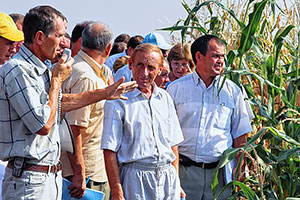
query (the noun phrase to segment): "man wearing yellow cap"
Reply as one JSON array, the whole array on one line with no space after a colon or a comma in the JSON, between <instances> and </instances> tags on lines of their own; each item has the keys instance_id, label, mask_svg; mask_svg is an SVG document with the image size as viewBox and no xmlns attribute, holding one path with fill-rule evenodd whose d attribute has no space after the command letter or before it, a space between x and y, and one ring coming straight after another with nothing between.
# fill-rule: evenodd
<instances>
[{"instance_id":1,"label":"man wearing yellow cap","mask_svg":"<svg viewBox=\"0 0 300 200\"><path fill-rule=\"evenodd\" d=\"M0 12L0 67L12 57L16 52L16 42L24 40L23 32L17 29L16 25L11 17L4 13Z\"/></svg>"}]
</instances>

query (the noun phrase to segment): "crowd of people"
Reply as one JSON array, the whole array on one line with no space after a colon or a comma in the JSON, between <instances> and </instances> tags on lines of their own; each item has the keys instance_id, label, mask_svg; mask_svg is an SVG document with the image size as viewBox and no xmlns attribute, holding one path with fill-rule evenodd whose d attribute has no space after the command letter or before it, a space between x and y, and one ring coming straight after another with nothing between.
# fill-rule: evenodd
<instances>
[{"instance_id":1,"label":"crowd of people","mask_svg":"<svg viewBox=\"0 0 300 200\"><path fill-rule=\"evenodd\" d=\"M222 76L226 46L216 35L203 35L191 43L178 43L170 46L158 32L151 32L145 36L122 34L114 38L109 26L100 21L85 21L77 24L73 29L71 36L66 33L67 19L61 12L50 6L38 6L29 10L25 15L0 13L0 161L6 165L2 183L2 199L62 199L62 177L73 183L68 188L70 195L77 198L83 197L87 188L103 192L106 200L150 200L159 199L177 200L181 199L194 200L213 200L211 185L212 176L225 149L243 146L246 142L248 133L252 131L250 122L253 117L250 105L246 100L246 94L235 84ZM245 178L245 164L243 160L239 170L233 161L219 170L218 192L230 181L237 172L239 180ZM70 126L73 138L70 142L75 148L75 152L62 151L61 135L63 118ZM232 192L229 186L218 199L226 199ZM63 53L66 48L72 49L72 53L70 59Z\"/></svg>"}]
</instances>

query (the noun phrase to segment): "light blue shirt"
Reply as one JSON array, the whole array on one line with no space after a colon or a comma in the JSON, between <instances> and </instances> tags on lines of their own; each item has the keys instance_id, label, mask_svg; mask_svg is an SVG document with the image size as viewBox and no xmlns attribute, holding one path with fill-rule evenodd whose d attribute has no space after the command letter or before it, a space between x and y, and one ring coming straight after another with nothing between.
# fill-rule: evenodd
<instances>
[{"instance_id":1,"label":"light blue shirt","mask_svg":"<svg viewBox=\"0 0 300 200\"><path fill-rule=\"evenodd\" d=\"M47 104L49 100L48 92L50 88L51 70L28 49L23 44L18 53L3 66L0 70L0 128L1 132L0 137L0 160L7 160L15 156L24 157L35 160L31 163L57 164L60 156L58 126L56 121L48 135L42 136L35 133L47 124L51 110Z\"/></svg>"},{"instance_id":2,"label":"light blue shirt","mask_svg":"<svg viewBox=\"0 0 300 200\"><path fill-rule=\"evenodd\" d=\"M179 152L184 155L197 162L201 162L210 163L218 161L225 150L233 147L233 139L235 139L242 135L252 131L250 120L249 111L240 88L227 78L219 94L218 93L224 79L223 77L219 76L215 78L211 85L207 88L202 80L195 71L193 73L183 77L171 83L167 90L173 99L184 137L184 141L179 146Z\"/></svg>"},{"instance_id":3,"label":"light blue shirt","mask_svg":"<svg viewBox=\"0 0 300 200\"><path fill-rule=\"evenodd\" d=\"M117 153L118 162L121 163L137 162L156 163L162 163L160 162L170 163L174 161L176 157L171 148L181 142L183 138L176 112L171 98L167 92L156 86L150 99L138 89L137 89L124 95L128 96L128 100L120 100L106 101L104 109L104 125L101 146L102 149L108 149Z\"/></svg>"},{"instance_id":4,"label":"light blue shirt","mask_svg":"<svg viewBox=\"0 0 300 200\"><path fill-rule=\"evenodd\" d=\"M129 65L128 64L119 69L117 71L114 75L114 80L117 81L124 76L125 78L124 82L128 82L132 80L132 72L129 68Z\"/></svg>"},{"instance_id":5,"label":"light blue shirt","mask_svg":"<svg viewBox=\"0 0 300 200\"><path fill-rule=\"evenodd\" d=\"M105 63L104 64L108 66L113 73L113 65L116 60L120 57L128 55L126 54L126 50L123 51L123 52L109 56Z\"/></svg>"}]
</instances>

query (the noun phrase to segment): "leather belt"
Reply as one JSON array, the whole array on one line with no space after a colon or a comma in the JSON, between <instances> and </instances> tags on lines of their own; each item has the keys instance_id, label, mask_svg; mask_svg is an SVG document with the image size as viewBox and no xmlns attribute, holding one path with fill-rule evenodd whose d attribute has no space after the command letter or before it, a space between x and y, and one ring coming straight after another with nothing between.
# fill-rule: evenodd
<instances>
[{"instance_id":1,"label":"leather belt","mask_svg":"<svg viewBox=\"0 0 300 200\"><path fill-rule=\"evenodd\" d=\"M49 173L47 172L54 173L55 173L61 170L62 169L61 164L60 162L58 165L46 166L48 165L39 165L27 163L26 164L25 162L23 170L24 168L24 170L40 172ZM12 169L14 165L14 161L12 159L10 162L9 160L7 167ZM49 169L50 166L50 171Z\"/></svg>"},{"instance_id":2,"label":"leather belt","mask_svg":"<svg viewBox=\"0 0 300 200\"><path fill-rule=\"evenodd\" d=\"M219 162L219 161L211 163L196 162L187 157L183 155L179 154L179 163L185 166L195 166L205 169L211 169L216 168Z\"/></svg>"}]
</instances>

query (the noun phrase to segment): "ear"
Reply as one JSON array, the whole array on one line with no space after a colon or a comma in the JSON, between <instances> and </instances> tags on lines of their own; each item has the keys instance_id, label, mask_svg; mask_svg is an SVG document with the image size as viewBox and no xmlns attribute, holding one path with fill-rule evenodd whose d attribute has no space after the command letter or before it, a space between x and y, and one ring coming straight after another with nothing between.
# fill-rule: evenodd
<instances>
[{"instance_id":1,"label":"ear","mask_svg":"<svg viewBox=\"0 0 300 200\"><path fill-rule=\"evenodd\" d=\"M196 61L198 63L202 60L202 56L203 56L198 50L195 55ZM196 64L196 63L195 62L195 64Z\"/></svg>"},{"instance_id":2,"label":"ear","mask_svg":"<svg viewBox=\"0 0 300 200\"><path fill-rule=\"evenodd\" d=\"M109 56L110 52L112 48L112 43L110 43L106 48L105 52L106 56Z\"/></svg>"},{"instance_id":3,"label":"ear","mask_svg":"<svg viewBox=\"0 0 300 200\"><path fill-rule=\"evenodd\" d=\"M133 51L132 47L128 47L127 50L127 55L130 56L132 55Z\"/></svg>"},{"instance_id":4,"label":"ear","mask_svg":"<svg viewBox=\"0 0 300 200\"><path fill-rule=\"evenodd\" d=\"M37 31L34 38L35 42L39 45L42 45L44 41L47 36L41 31Z\"/></svg>"},{"instance_id":5,"label":"ear","mask_svg":"<svg viewBox=\"0 0 300 200\"><path fill-rule=\"evenodd\" d=\"M132 68L133 62L131 56L128 61L129 69L132 70Z\"/></svg>"},{"instance_id":6,"label":"ear","mask_svg":"<svg viewBox=\"0 0 300 200\"><path fill-rule=\"evenodd\" d=\"M82 37L80 37L77 41L76 43L79 43L79 47L81 48Z\"/></svg>"}]
</instances>

